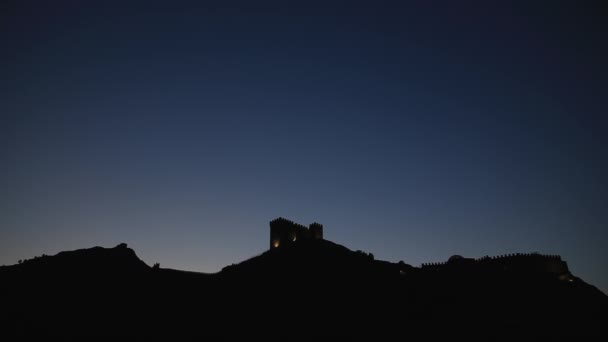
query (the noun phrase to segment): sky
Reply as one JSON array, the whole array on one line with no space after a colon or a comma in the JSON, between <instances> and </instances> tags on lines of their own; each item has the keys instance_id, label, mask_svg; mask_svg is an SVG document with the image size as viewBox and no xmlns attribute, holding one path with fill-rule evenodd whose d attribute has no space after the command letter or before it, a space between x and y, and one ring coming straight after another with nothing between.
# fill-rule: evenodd
<instances>
[{"instance_id":1,"label":"sky","mask_svg":"<svg viewBox=\"0 0 608 342\"><path fill-rule=\"evenodd\" d=\"M269 221L281 215L306 225L315 221L324 224L326 239L374 254L375 258L414 265L447 260L453 254L476 257L529 252L562 255L574 274L608 293L608 135L608 70L607 9L599 2L570 2L366 1L240 1L86 1L7 1L0 6L0 266L38 255L95 246L111 247L125 241L147 264L210 273L263 252L269 247Z\"/></svg>"}]
</instances>

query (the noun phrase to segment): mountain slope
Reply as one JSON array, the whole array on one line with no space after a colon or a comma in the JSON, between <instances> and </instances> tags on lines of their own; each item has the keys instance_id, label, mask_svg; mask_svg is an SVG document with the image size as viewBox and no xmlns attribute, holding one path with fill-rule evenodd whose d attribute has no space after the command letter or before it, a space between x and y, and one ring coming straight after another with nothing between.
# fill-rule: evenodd
<instances>
[{"instance_id":1,"label":"mountain slope","mask_svg":"<svg viewBox=\"0 0 608 342\"><path fill-rule=\"evenodd\" d=\"M124 275L132 276L150 271L150 267L137 257L136 253L132 249L128 248L126 244L122 243L113 248L94 247L92 248L61 252L53 256L49 256L45 255L24 261L16 265L0 268L0 274L6 274L12 277L23 275L51 275L55 277L85 276Z\"/></svg>"},{"instance_id":2,"label":"mountain slope","mask_svg":"<svg viewBox=\"0 0 608 342\"><path fill-rule=\"evenodd\" d=\"M389 337L402 335L429 338L486 338L497 339L606 337L608 297L576 277L563 277L564 273L534 272L494 267L492 263L467 263L461 259L444 267L417 268L406 264L374 260L374 256L323 240L312 240L270 250L238 264L228 266L216 275L148 267L124 244L111 248L96 247L37 258L18 265L0 267L0 298L4 309L0 313L0 336L13 337L137 336L174 338L187 336L258 337L293 337L327 335ZM502 258L495 264L505 266Z\"/></svg>"},{"instance_id":3,"label":"mountain slope","mask_svg":"<svg viewBox=\"0 0 608 342\"><path fill-rule=\"evenodd\" d=\"M292 244L287 247L278 248L269 250L257 256L237 264L228 266L221 270L220 276L227 278L242 277L266 277L270 279L281 278L299 278L322 277L329 281L371 278L396 279L403 273L412 271L413 267L403 263L397 264L384 261L375 260L373 255L358 251L354 252L343 246L326 240L303 240Z\"/></svg>"}]
</instances>

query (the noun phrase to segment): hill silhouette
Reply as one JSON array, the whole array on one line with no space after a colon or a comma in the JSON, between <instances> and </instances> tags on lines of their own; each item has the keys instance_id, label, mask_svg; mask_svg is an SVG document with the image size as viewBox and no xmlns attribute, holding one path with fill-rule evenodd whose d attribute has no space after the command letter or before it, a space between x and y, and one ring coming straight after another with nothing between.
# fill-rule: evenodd
<instances>
[{"instance_id":1,"label":"hill silhouette","mask_svg":"<svg viewBox=\"0 0 608 342\"><path fill-rule=\"evenodd\" d=\"M110 275L118 275L130 277L149 271L150 267L137 257L136 253L124 243L112 248L94 247L92 248L61 252L54 256L49 256L45 255L24 261L13 267L8 267L3 271L15 276L21 275L52 276L59 276L66 277L79 276L99 277Z\"/></svg>"},{"instance_id":2,"label":"hill silhouette","mask_svg":"<svg viewBox=\"0 0 608 342\"><path fill-rule=\"evenodd\" d=\"M287 247L268 250L260 255L235 265L224 267L219 275L225 278L263 277L274 281L278 279L295 279L302 281L313 278L321 277L328 281L348 280L369 278L382 279L398 278L403 271L412 270L411 266L403 264L396 264L384 261L374 260L373 255L360 251L354 252L345 247L327 240L303 240Z\"/></svg>"},{"instance_id":3,"label":"hill silhouette","mask_svg":"<svg viewBox=\"0 0 608 342\"><path fill-rule=\"evenodd\" d=\"M477 260L455 257L445 264L420 267L378 260L368 253L356 251L326 240L302 240L284 247L272 249L240 263L227 266L218 273L208 274L151 267L138 258L135 252L124 243L112 248L96 247L35 258L16 265L0 267L0 278L3 308L0 334L7 337L142 336L171 338L185 336L261 337L268 338L327 336L340 335L376 338L395 336L422 336L428 338L475 338L508 340L526 338L600 337L606 334L608 299L601 291L570 274L565 263L557 259L558 272L546 272L529 266L544 257L537 255L517 255L506 258L483 258Z\"/></svg>"}]
</instances>

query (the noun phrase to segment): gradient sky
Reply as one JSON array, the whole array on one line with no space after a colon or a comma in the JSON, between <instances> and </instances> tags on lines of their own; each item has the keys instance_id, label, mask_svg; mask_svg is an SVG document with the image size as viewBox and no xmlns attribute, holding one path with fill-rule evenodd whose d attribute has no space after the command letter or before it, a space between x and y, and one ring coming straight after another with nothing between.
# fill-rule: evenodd
<instances>
[{"instance_id":1,"label":"gradient sky","mask_svg":"<svg viewBox=\"0 0 608 342\"><path fill-rule=\"evenodd\" d=\"M420 1L318 2L201 1L196 3L101 1L1 1L0 14L0 264L15 264L19 259L98 245L109 247L126 241L147 264L209 273L267 250L270 220L281 215L304 224L323 222L327 239L375 254L376 258L413 264L442 261L454 254L476 257L533 251L564 256L574 274L608 292L608 123L607 12L600 2L527 4Z\"/></svg>"}]
</instances>

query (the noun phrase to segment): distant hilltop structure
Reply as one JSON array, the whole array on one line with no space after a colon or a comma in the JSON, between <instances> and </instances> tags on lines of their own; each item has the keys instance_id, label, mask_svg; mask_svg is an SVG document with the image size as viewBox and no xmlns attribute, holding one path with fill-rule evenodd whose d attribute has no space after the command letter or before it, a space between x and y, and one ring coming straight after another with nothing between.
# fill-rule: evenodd
<instances>
[{"instance_id":1,"label":"distant hilltop structure","mask_svg":"<svg viewBox=\"0 0 608 342\"><path fill-rule=\"evenodd\" d=\"M447 262L429 263L425 263L421 265L421 269L426 271L453 270L463 271L469 269L486 269L490 270L535 273L547 273L556 275L563 280L571 280L572 276L565 261L563 261L559 255L546 255L535 252L533 253L519 253L496 256L492 257L488 256L476 259L472 258L466 258L459 255L455 255L449 258Z\"/></svg>"},{"instance_id":2,"label":"distant hilltop structure","mask_svg":"<svg viewBox=\"0 0 608 342\"><path fill-rule=\"evenodd\" d=\"M461 274L481 272L520 274L551 274L562 280L573 281L573 277L569 270L566 262L558 255L548 255L535 252L533 253L519 253L494 256L486 256L479 258L469 258L458 255L454 255L444 262L424 263L417 270L423 273L434 273L447 274L456 273ZM315 222L307 226L292 221L281 216L269 222L270 228L270 250L288 246L298 241L313 240L323 240L323 225ZM412 270L405 271L399 268L402 275ZM371 260L373 260L373 256L370 252Z\"/></svg>"},{"instance_id":3,"label":"distant hilltop structure","mask_svg":"<svg viewBox=\"0 0 608 342\"><path fill-rule=\"evenodd\" d=\"M305 240L323 240L323 225L315 222L311 224L307 227L282 217L278 217L270 222L270 249L272 249L292 243L296 241Z\"/></svg>"}]
</instances>

